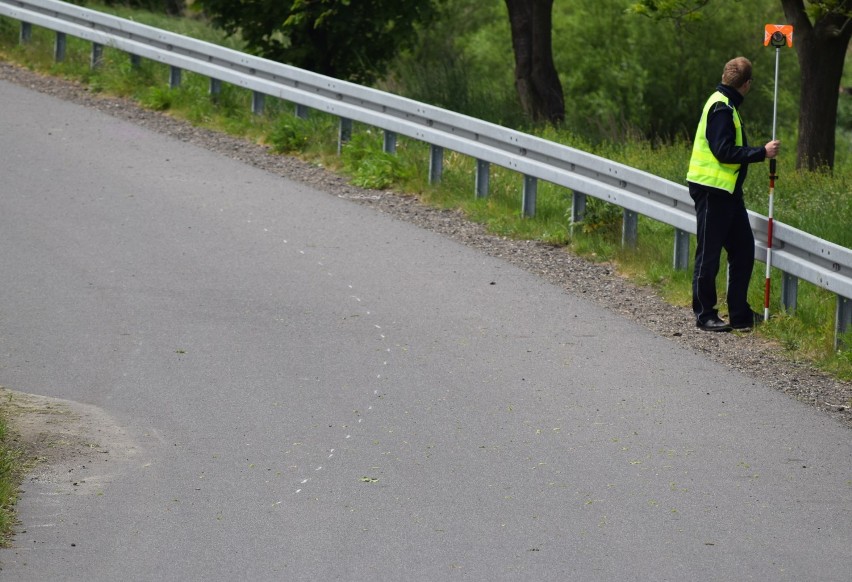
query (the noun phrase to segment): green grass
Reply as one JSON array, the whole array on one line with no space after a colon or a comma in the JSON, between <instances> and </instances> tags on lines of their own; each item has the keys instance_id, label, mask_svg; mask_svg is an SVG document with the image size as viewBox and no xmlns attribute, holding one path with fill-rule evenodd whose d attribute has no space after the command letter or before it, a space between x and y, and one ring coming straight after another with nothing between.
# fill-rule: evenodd
<instances>
[{"instance_id":1,"label":"green grass","mask_svg":"<svg viewBox=\"0 0 852 582\"><path fill-rule=\"evenodd\" d=\"M11 439L6 419L1 409L0 412L0 547L5 547L11 538L15 524L17 523L14 509L17 499L24 466L20 456Z\"/></svg>"},{"instance_id":2,"label":"green grass","mask_svg":"<svg viewBox=\"0 0 852 582\"><path fill-rule=\"evenodd\" d=\"M133 98L143 105L204 126L270 145L274 151L293 154L349 176L355 185L416 195L427 204L461 210L472 220L485 224L490 231L504 237L540 240L568 247L571 251L594 260L612 262L622 272L642 284L651 285L674 305L689 306L691 273L672 269L673 228L640 216L638 250L621 249L621 208L588 197L585 221L571 228L571 191L539 181L535 217L523 217L521 210L522 177L518 173L491 166L489 196L479 200L474 195L475 161L457 153L445 152L443 177L439 185L428 184L429 145L400 136L395 156L382 152L382 131L355 123L352 140L337 154L338 119L312 110L305 120L293 115L295 105L267 98L263 116L250 113L251 92L225 85L215 101L209 95L209 79L184 71L180 88L168 89L168 67L145 61L137 68L131 67L128 55L107 48L102 66L93 71L89 66L90 44L69 37L66 61L56 64L52 57L53 32L33 28L33 41L24 47L18 44L18 23L0 18L0 57L45 73L67 77L87 84L92 90ZM852 229L848 227L852 211L852 158L845 140L839 140L835 173L796 173L794 145L785 148L780 156L775 198L775 219L846 247L852 246ZM841 378L852 379L852 349L833 350L835 295L800 281L796 314L779 314L781 272L772 271L772 312L780 315L758 332L774 340L792 358L806 360ZM552 128L534 132L548 139L600 155L682 184L690 152L688 142L653 143L637 138L620 143L592 143ZM227 39L199 19L179 19L123 9L112 11L141 22L238 49L240 42ZM746 191L749 209L767 214L768 171L765 165L752 165ZM763 307L764 264L757 263L749 299L758 310ZM719 289L723 288L724 273L720 274Z\"/></svg>"}]
</instances>

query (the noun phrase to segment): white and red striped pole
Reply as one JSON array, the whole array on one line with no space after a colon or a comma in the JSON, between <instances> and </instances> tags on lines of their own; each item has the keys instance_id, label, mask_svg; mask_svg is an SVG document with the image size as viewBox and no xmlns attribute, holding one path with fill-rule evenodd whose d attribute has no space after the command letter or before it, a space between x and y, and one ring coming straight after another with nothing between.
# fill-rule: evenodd
<instances>
[{"instance_id":1,"label":"white and red striped pole","mask_svg":"<svg viewBox=\"0 0 852 582\"><path fill-rule=\"evenodd\" d=\"M772 247L773 232L774 192L776 173L776 161L774 158L770 160L770 182L769 195L768 218L768 228L766 256L766 268L764 298L764 321L768 321L769 317L769 304L770 298ZM773 140L775 139L773 131Z\"/></svg>"},{"instance_id":2,"label":"white and red striped pole","mask_svg":"<svg viewBox=\"0 0 852 582\"><path fill-rule=\"evenodd\" d=\"M766 24L765 29L764 46L771 44L776 49L772 131L772 141L776 141L778 89L780 49L786 44L788 47L792 46L793 27L789 25L776 25ZM768 225L766 259L766 270L764 294L764 321L769 320L769 310L771 279L772 245L773 235L774 197L777 163L773 157L770 161L770 179L768 209Z\"/></svg>"}]
</instances>

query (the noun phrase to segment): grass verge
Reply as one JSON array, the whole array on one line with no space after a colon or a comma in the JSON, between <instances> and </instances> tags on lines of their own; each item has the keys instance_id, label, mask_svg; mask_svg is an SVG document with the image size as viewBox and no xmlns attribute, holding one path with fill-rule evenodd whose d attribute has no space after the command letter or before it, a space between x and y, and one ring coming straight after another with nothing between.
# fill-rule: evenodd
<instances>
[{"instance_id":1,"label":"grass verge","mask_svg":"<svg viewBox=\"0 0 852 582\"><path fill-rule=\"evenodd\" d=\"M25 470L25 464L9 430L5 410L0 409L0 547L7 547L13 533L13 529L17 522L15 511L15 507L23 474Z\"/></svg>"}]
</instances>

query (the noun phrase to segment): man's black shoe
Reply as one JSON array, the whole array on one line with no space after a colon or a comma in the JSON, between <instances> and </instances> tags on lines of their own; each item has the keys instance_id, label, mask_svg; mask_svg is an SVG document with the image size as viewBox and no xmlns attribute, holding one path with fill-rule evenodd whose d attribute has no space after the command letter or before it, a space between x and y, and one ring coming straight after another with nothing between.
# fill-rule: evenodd
<instances>
[{"instance_id":1,"label":"man's black shoe","mask_svg":"<svg viewBox=\"0 0 852 582\"><path fill-rule=\"evenodd\" d=\"M748 331L752 330L756 326L761 325L764 321L764 315L758 312L752 311L751 320L747 320L744 322L732 322L731 328L738 331Z\"/></svg>"},{"instance_id":2,"label":"man's black shoe","mask_svg":"<svg viewBox=\"0 0 852 582\"><path fill-rule=\"evenodd\" d=\"M699 321L695 324L698 328L704 331L725 332L729 332L733 329L730 325L717 317L713 317L703 322Z\"/></svg>"}]
</instances>

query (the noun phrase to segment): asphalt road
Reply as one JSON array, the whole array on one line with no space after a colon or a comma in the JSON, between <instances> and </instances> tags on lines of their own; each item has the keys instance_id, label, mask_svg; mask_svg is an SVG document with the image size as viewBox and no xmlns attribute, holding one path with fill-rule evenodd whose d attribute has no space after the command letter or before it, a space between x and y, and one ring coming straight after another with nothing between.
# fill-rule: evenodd
<instances>
[{"instance_id":1,"label":"asphalt road","mask_svg":"<svg viewBox=\"0 0 852 582\"><path fill-rule=\"evenodd\" d=\"M95 444L125 450L108 461L76 469L89 486L74 489L41 480L27 483L20 504L21 532L14 548L0 551L1 580L205 580L693 580L849 581L852 540L852 439L848 430L822 413L676 345L506 263L358 205L95 112L0 81L0 386L78 402L103 412L121 435Z\"/></svg>"}]
</instances>

